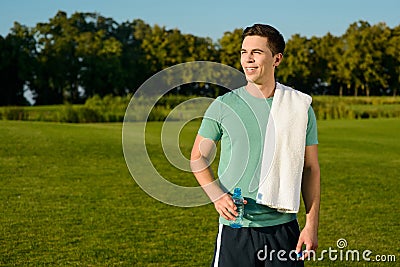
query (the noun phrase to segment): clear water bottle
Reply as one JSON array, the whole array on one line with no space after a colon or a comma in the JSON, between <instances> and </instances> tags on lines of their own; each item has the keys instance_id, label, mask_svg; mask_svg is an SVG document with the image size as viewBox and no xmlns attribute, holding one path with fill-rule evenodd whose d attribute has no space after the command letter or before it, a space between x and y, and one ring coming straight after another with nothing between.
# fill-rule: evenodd
<instances>
[{"instance_id":1,"label":"clear water bottle","mask_svg":"<svg viewBox=\"0 0 400 267\"><path fill-rule=\"evenodd\" d=\"M244 199L241 193L241 189L239 188L235 188L234 191L232 198L234 203L235 204L237 208L236 211L238 213L238 217L237 215L235 219L236 220L230 221L230 226L233 228L241 228L243 224L244 206Z\"/></svg>"}]
</instances>

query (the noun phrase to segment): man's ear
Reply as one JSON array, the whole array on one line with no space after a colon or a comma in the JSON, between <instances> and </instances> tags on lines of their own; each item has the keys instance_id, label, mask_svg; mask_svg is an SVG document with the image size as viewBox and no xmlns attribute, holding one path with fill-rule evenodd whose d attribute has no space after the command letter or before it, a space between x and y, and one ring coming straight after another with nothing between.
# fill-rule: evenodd
<instances>
[{"instance_id":1,"label":"man's ear","mask_svg":"<svg viewBox=\"0 0 400 267\"><path fill-rule=\"evenodd\" d=\"M275 55L274 58L275 59L274 62L274 67L278 67L281 62L283 58L283 54L281 53L279 53Z\"/></svg>"}]
</instances>

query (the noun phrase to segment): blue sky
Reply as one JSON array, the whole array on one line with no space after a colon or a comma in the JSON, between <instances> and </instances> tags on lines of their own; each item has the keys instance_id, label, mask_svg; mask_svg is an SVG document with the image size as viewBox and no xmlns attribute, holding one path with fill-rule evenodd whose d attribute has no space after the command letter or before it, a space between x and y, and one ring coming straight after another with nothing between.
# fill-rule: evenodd
<instances>
[{"instance_id":1,"label":"blue sky","mask_svg":"<svg viewBox=\"0 0 400 267\"><path fill-rule=\"evenodd\" d=\"M166 27L167 29L178 28L184 33L189 33L203 37L210 37L215 41L222 37L225 31L231 31L237 28L242 28L257 23L265 23L273 25L280 30L286 39L297 33L307 37L316 36L322 36L329 32L335 35L342 35L350 24L359 20L365 20L373 24L384 21L390 28L400 24L400 1L396 0L337 0L333 1L313 0L254 0L246 1L224 0L138 0L63 0L59 1L41 0L0 0L0 35L7 35L15 20L26 26L33 27L39 22L46 22L61 9L70 15L75 12L97 12L104 16L112 18L118 22L131 21L137 18L143 19L147 23L151 25L157 24Z\"/></svg>"}]
</instances>

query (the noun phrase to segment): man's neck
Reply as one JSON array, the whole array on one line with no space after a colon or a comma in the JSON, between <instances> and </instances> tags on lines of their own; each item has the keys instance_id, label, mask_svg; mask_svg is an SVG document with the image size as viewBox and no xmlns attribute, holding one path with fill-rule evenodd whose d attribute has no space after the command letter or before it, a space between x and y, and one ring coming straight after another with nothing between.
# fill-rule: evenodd
<instances>
[{"instance_id":1,"label":"man's neck","mask_svg":"<svg viewBox=\"0 0 400 267\"><path fill-rule=\"evenodd\" d=\"M269 98L273 96L276 88L276 84L275 80L271 80L273 81L263 84L257 84L250 82L249 81L246 87L246 90L252 95L259 98Z\"/></svg>"}]
</instances>

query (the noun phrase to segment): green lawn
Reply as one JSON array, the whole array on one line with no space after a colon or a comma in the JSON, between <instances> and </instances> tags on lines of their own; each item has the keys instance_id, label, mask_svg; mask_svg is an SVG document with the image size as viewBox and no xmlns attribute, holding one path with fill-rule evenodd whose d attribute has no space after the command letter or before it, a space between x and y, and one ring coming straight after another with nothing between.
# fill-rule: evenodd
<instances>
[{"instance_id":1,"label":"green lawn","mask_svg":"<svg viewBox=\"0 0 400 267\"><path fill-rule=\"evenodd\" d=\"M145 266L210 266L217 227L217 215L212 205L193 208L183 208L166 205L150 197L140 189L130 175L123 157L121 139L121 124L67 124L36 122L0 121L0 265L11 266L18 265ZM319 122L320 160L322 176L322 196L319 241L319 250L331 248L336 249L336 240L344 237L348 243L348 249L371 250L374 254L393 254L400 261L399 193L400 159L400 119L372 119L368 120L339 120ZM168 165L159 145L160 123L149 123L146 131L147 148L158 171L174 183L186 185L197 185L191 173L180 172ZM179 139L182 153L188 157L198 122L194 122L186 125ZM358 266L350 262L332 262L328 260L311 263L308 266ZM304 224L304 215L299 215L300 224ZM392 262L381 266L393 266Z\"/></svg>"}]
</instances>

